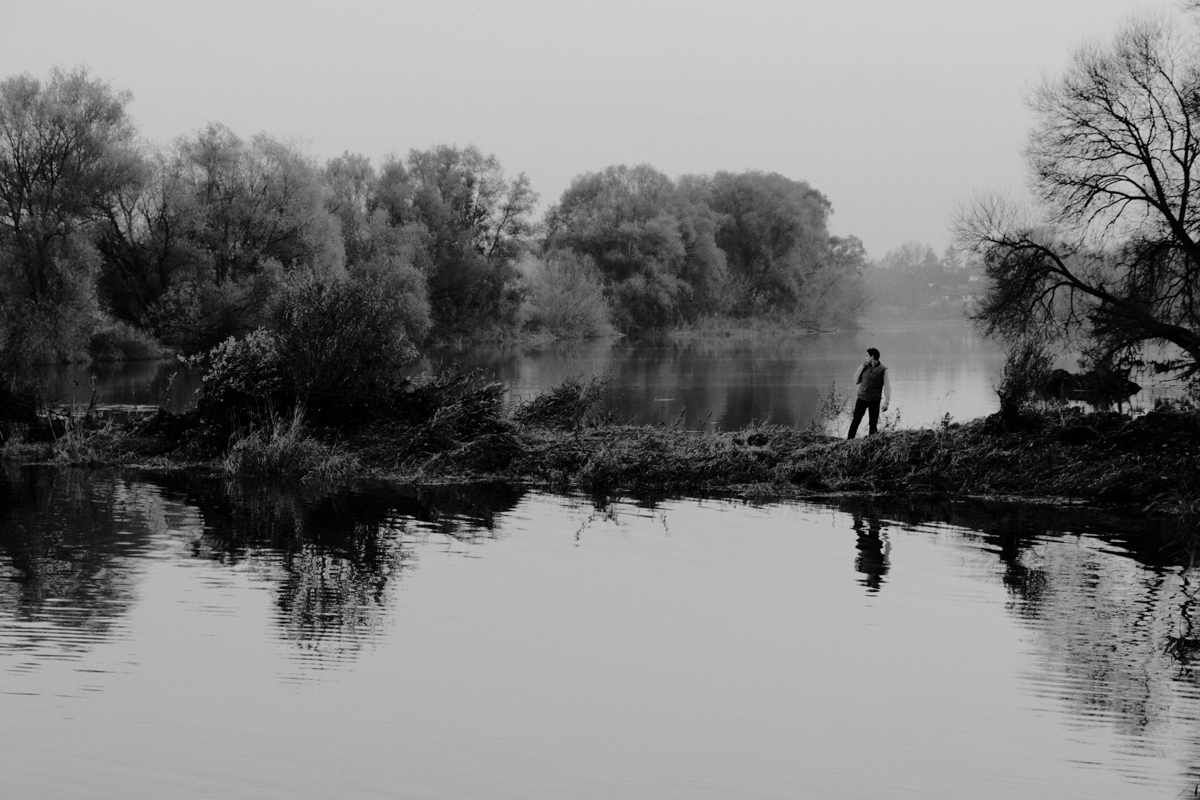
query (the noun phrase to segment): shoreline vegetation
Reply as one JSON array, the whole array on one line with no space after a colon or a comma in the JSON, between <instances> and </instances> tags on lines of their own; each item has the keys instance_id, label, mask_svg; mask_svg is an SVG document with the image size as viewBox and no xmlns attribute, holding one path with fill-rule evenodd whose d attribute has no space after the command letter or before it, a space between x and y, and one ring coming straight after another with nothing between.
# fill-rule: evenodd
<instances>
[{"instance_id":1,"label":"shoreline vegetation","mask_svg":"<svg viewBox=\"0 0 1200 800\"><path fill-rule=\"evenodd\" d=\"M233 476L280 476L303 480L380 478L413 484L502 481L547 489L650 496L723 494L762 500L860 493L939 497L999 497L1104 504L1191 520L1200 510L1200 269L1195 194L1200 106L1189 58L1200 52L1166 19L1131 21L1107 44L1082 48L1062 78L1047 78L1031 99L1031 205L986 195L957 215L952 245L940 259L930 246L910 242L873 263L859 238L830 233L831 202L817 187L774 172L666 175L649 164L617 164L581 174L539 215L539 197L524 172L514 176L476 146L438 145L375 162L351 151L325 162L265 133L246 140L217 122L160 147L143 140L127 111L132 98L82 69L0 79L0 381L0 457L21 461L206 469ZM619 424L606 409L604 381L571 381L508 411L500 384L460 373L405 375L427 348L540 339L672 333L680 339L769 335L781 324L806 333L855 325L870 310L873 319L970 320L1007 350L996 416L845 441L831 435L846 406L831 388L819 423L807 430L762 424L724 433ZM24 384L37 364L151 356L178 352L205 374L195 410L118 419L88 411L54 414ZM1127 392L1134 366L1150 366L1186 382L1187 397L1138 417L1068 408L1063 398ZM1080 352L1079 375L1052 370L1056 352ZM1145 109L1131 125L1128 108Z\"/></svg>"},{"instance_id":2,"label":"shoreline vegetation","mask_svg":"<svg viewBox=\"0 0 1200 800\"><path fill-rule=\"evenodd\" d=\"M21 376L37 365L151 358L168 352L199 358L225 341L279 326L309 304L329 299L329 325L366 311L404 361L426 348L665 333L677 327L852 326L870 306L870 262L860 239L829 232L832 205L824 194L803 180L757 170L669 176L649 164L616 164L576 175L561 195L544 206L525 173L508 174L497 158L474 146L436 145L376 160L349 151L325 161L265 132L247 139L215 121L162 147L142 138L127 110L132 98L84 69L52 69L44 80L25 73L0 82L0 376ZM957 262L915 272L897 269L900 284L926 286L936 272L964 278L970 270Z\"/></svg>"},{"instance_id":3,"label":"shoreline vegetation","mask_svg":"<svg viewBox=\"0 0 1200 800\"><path fill-rule=\"evenodd\" d=\"M204 404L182 416L164 411L120 419L89 411L58 415L34 414L31 395L1 397L0 459L19 462L197 471L239 477L321 481L383 480L402 485L503 483L550 491L647 498L719 496L757 502L867 495L922 499L979 498L1094 505L1176 519L1200 515L1200 414L1193 408L1165 405L1141 416L1045 405L960 423L947 420L932 428L893 430L851 441L826 433L841 411L834 403L824 421L806 429L759 423L734 431L696 432L677 427L618 424L606 410L608 386L604 379L571 380L505 413L502 406L504 386L476 375L448 373L404 385L388 412L342 409L340 419L296 405L287 415L262 412L218 420Z\"/></svg>"}]
</instances>

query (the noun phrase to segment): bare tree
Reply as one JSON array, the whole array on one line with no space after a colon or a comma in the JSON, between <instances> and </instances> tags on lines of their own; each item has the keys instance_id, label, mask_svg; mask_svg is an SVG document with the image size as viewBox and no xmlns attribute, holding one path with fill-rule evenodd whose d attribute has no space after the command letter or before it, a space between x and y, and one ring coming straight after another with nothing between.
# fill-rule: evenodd
<instances>
[{"instance_id":1,"label":"bare tree","mask_svg":"<svg viewBox=\"0 0 1200 800\"><path fill-rule=\"evenodd\" d=\"M977 202L959 219L957 242L983 258L992 285L975 318L987 332L1013 342L1031 333L1063 339L1077 338L1094 364L1107 364L1131 355L1148 343L1174 343L1184 355L1176 365L1185 377L1200 371L1200 316L1197 309L1200 274L1200 222L1197 163L1200 152L1200 42L1195 31L1160 16L1131 19L1109 42L1079 48L1063 77L1045 81L1030 100L1037 120L1026 152L1036 204L1027 210L993 198Z\"/></svg>"}]
</instances>

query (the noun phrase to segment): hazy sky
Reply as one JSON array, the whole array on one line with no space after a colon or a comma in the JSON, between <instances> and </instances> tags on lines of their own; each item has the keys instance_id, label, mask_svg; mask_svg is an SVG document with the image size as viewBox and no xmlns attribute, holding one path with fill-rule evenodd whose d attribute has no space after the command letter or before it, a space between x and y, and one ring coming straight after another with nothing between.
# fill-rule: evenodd
<instances>
[{"instance_id":1,"label":"hazy sky","mask_svg":"<svg viewBox=\"0 0 1200 800\"><path fill-rule=\"evenodd\" d=\"M166 2L162 0L0 0L0 77L26 72L42 78L52 66L87 65L95 75L134 95L130 111L143 136L161 145L217 121L246 137L261 132L296 141L321 160L349 150L374 159L440 144L474 145L498 157L509 175L526 172L545 205L555 202L574 176L616 164L647 163L670 175L758 169L806 181L831 199L833 233L858 235L874 259L908 240L929 243L940 251L948 242L947 224L957 207L980 190L1024 191L1025 175L1020 155L1031 120L1022 99L1043 74L1059 74L1073 50L1087 39L1105 38L1134 11L1174 10L1173 4L1109 0L908 0L617 2L523 1L341 2Z\"/></svg>"}]
</instances>

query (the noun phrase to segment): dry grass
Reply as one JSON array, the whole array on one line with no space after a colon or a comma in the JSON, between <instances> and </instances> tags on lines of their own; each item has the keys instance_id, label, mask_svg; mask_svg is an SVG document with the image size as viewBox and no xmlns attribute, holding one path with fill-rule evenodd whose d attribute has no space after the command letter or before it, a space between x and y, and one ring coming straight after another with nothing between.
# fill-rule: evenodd
<instances>
[{"instance_id":1,"label":"dry grass","mask_svg":"<svg viewBox=\"0 0 1200 800\"><path fill-rule=\"evenodd\" d=\"M673 428L604 426L567 433L543 429L524 432L527 449L510 464L509 477L557 487L603 492L705 493L728 492L785 496L858 492L951 497L962 496L1056 497L1144 507L1153 512L1188 514L1200 509L1200 415L1166 412L1133 419L1114 414L1026 416L1022 429L1005 428L994 418L963 424L944 424L934 429L896 431L849 441L776 426L757 426L733 433L697 434Z\"/></svg>"},{"instance_id":2,"label":"dry grass","mask_svg":"<svg viewBox=\"0 0 1200 800\"><path fill-rule=\"evenodd\" d=\"M1136 419L1109 412L1084 414L1075 409L1023 413L1007 421L996 417L920 430L893 430L849 441L808 430L763 424L737 431L699 433L676 427L612 425L597 411L605 387L600 381L572 381L520 407L510 421L502 416L502 386L475 376L444 376L419 382L388 418L371 423L307 430L301 412L238 435L216 465L227 474L320 477L382 476L400 482L429 484L495 482L593 493L666 496L719 494L758 498L864 493L949 498L967 496L1059 498L1138 507L1150 512L1188 517L1200 514L1200 414L1193 409L1162 408ZM121 463L170 450L169 458L183 464L193 452L182 419L167 415L136 426L68 424L53 443L52 460L76 464ZM5 453L24 447L19 436L10 435Z\"/></svg>"},{"instance_id":3,"label":"dry grass","mask_svg":"<svg viewBox=\"0 0 1200 800\"><path fill-rule=\"evenodd\" d=\"M361 469L408 482L503 481L552 489L640 495L728 494L784 497L861 493L953 497L962 496L1055 497L1143 507L1156 513L1191 514L1200 508L1200 413L1167 409L1134 419L1111 413L1083 414L1075 410L1024 414L1006 423L995 417L964 424L945 422L932 429L888 431L848 442L816 431L761 424L733 432L699 433L676 427L619 425L592 421L600 386L571 381L518 409L511 423L499 418L494 388L466 385L421 420L365 429L345 445L360 458Z\"/></svg>"},{"instance_id":4,"label":"dry grass","mask_svg":"<svg viewBox=\"0 0 1200 800\"><path fill-rule=\"evenodd\" d=\"M112 460L113 453L119 450L123 432L110 420L96 421L91 417L76 417L68 416L61 419L61 430L56 426L52 426L55 436L52 450L53 460L59 463L75 465L89 465L105 463Z\"/></svg>"},{"instance_id":5,"label":"dry grass","mask_svg":"<svg viewBox=\"0 0 1200 800\"><path fill-rule=\"evenodd\" d=\"M592 425L609 420L610 416L602 407L609 394L612 379L605 377L594 377L585 383L575 378L568 379L558 386L520 405L513 414L513 421L522 426L569 430L585 425Z\"/></svg>"},{"instance_id":6,"label":"dry grass","mask_svg":"<svg viewBox=\"0 0 1200 800\"><path fill-rule=\"evenodd\" d=\"M252 430L236 438L222 462L222 471L229 476L273 476L315 478L332 478L349 474L357 470L354 457L341 453L308 435L305 429L302 409L298 409L291 418L275 418L268 426Z\"/></svg>"},{"instance_id":7,"label":"dry grass","mask_svg":"<svg viewBox=\"0 0 1200 800\"><path fill-rule=\"evenodd\" d=\"M545 429L526 432L527 450L513 463L511 472L558 487L576 487L596 492L641 491L688 493L718 491L736 486L777 482L777 471L795 448L814 445L825 438L815 433L768 425L754 426L735 432L704 434L673 427L607 425L578 431L569 435Z\"/></svg>"}]
</instances>

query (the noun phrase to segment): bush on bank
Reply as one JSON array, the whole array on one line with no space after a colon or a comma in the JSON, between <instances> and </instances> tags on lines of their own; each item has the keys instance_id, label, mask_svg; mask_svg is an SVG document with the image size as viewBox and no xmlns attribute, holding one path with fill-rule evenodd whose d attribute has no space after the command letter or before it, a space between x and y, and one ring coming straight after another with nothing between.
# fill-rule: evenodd
<instances>
[{"instance_id":1,"label":"bush on bank","mask_svg":"<svg viewBox=\"0 0 1200 800\"><path fill-rule=\"evenodd\" d=\"M400 369L417 355L407 332L412 311L397 294L385 291L370 280L340 281L328 284L310 280L289 287L275 303L267 327L258 328L240 339L231 337L210 350L203 359L208 364L195 416L209 438L220 439L270 424L276 417L292 415L302 408L309 419L319 423L346 423L355 418L371 419L379 415L406 385Z\"/></svg>"}]
</instances>

